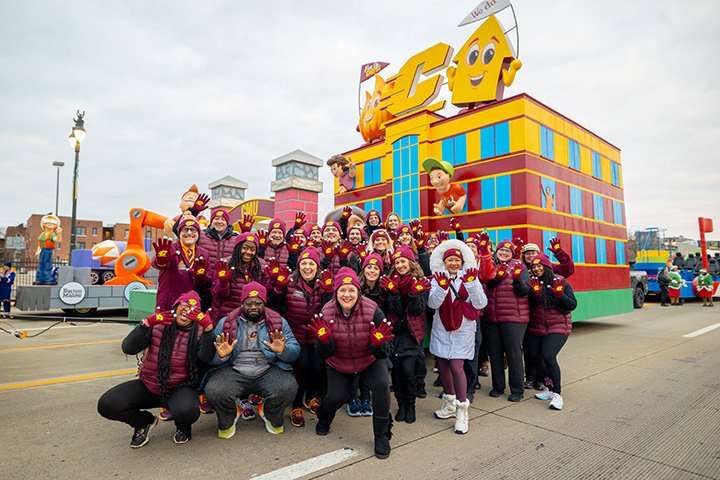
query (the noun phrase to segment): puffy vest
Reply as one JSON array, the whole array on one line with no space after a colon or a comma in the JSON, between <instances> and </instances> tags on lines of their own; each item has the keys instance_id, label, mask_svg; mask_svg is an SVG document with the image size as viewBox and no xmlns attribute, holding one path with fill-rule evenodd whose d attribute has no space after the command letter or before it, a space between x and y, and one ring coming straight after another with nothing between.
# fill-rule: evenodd
<instances>
[{"instance_id":1,"label":"puffy vest","mask_svg":"<svg viewBox=\"0 0 720 480\"><path fill-rule=\"evenodd\" d=\"M562 314L555 306L555 299L549 288L546 286L542 296L541 300L538 304L534 304L530 310L530 320L527 329L527 333L531 335L542 336L553 333L569 336L572 329L572 318L571 313Z\"/></svg>"},{"instance_id":2,"label":"puffy vest","mask_svg":"<svg viewBox=\"0 0 720 480\"><path fill-rule=\"evenodd\" d=\"M513 258L508 264L508 272L503 280L498 284L493 287L486 288L486 292L488 303L484 311L483 321L494 323L501 322L524 323L528 323L530 315L529 301L527 296L519 297L514 294L513 287L513 282L511 271L518 267L525 269L523 262Z\"/></svg>"},{"instance_id":3,"label":"puffy vest","mask_svg":"<svg viewBox=\"0 0 720 480\"><path fill-rule=\"evenodd\" d=\"M140 372L140 379L149 390L155 394L160 395L160 386L156 375L158 370L159 360L158 356L165 325L159 324L152 327L150 344L144 358ZM187 380L188 375L186 362L190 329L184 330L177 329L170 362L171 373L167 381L168 392ZM198 331L197 340L202 336L201 327L197 326ZM199 348L195 345L190 348Z\"/></svg>"},{"instance_id":4,"label":"puffy vest","mask_svg":"<svg viewBox=\"0 0 720 480\"><path fill-rule=\"evenodd\" d=\"M223 333L228 335L228 342L231 343L237 338L238 324L238 317L240 316L241 310L237 309L229 313L223 325ZM282 331L282 317L272 309L265 308L264 320L268 328L268 332L278 330ZM259 340L262 342L263 338ZM266 340L270 341L269 338Z\"/></svg>"},{"instance_id":5,"label":"puffy vest","mask_svg":"<svg viewBox=\"0 0 720 480\"><path fill-rule=\"evenodd\" d=\"M201 247L208 251L210 263L209 264L214 267L216 261L223 258L228 259L232 256L234 245L235 235L223 236L218 240L211 236L207 232L200 235L198 243Z\"/></svg>"},{"instance_id":6,"label":"puffy vest","mask_svg":"<svg viewBox=\"0 0 720 480\"><path fill-rule=\"evenodd\" d=\"M411 335L416 341L420 345L422 342L426 332L425 309L418 315L410 315L407 310L407 305L402 315L404 317ZM386 317L388 321L395 325L399 322L401 317L394 313L391 308L387 308ZM401 295L401 302L406 303L408 295Z\"/></svg>"},{"instance_id":7,"label":"puffy vest","mask_svg":"<svg viewBox=\"0 0 720 480\"><path fill-rule=\"evenodd\" d=\"M263 258L267 261L273 258L277 259L282 266L287 266L289 255L287 244L284 242L277 247L270 246L268 243Z\"/></svg>"},{"instance_id":8,"label":"puffy vest","mask_svg":"<svg viewBox=\"0 0 720 480\"><path fill-rule=\"evenodd\" d=\"M269 287L269 280L265 271L266 265L263 259L259 259L260 263L260 271L259 278L247 278L244 274L240 273L226 284L222 284L222 282L217 281L213 290L213 296L211 316L214 326L224 317L234 310L240 308L241 302L242 289L245 284L253 281L257 281L267 288Z\"/></svg>"},{"instance_id":9,"label":"puffy vest","mask_svg":"<svg viewBox=\"0 0 720 480\"><path fill-rule=\"evenodd\" d=\"M322 299L322 289L319 281L316 281L314 287L308 292L303 285L304 281L300 277L290 282L287 287L285 301L285 318L289 325L299 344L304 345L310 345L314 344L315 335L308 328L308 323L313 316L321 312L323 306Z\"/></svg>"},{"instance_id":10,"label":"puffy vest","mask_svg":"<svg viewBox=\"0 0 720 480\"><path fill-rule=\"evenodd\" d=\"M175 302L179 296L191 290L197 290L194 280L189 272L190 266L185 264L182 253L179 253L170 263L166 269L159 269L158 286L156 297L156 307L163 311L172 309ZM205 249L196 244L195 251L195 258L202 256L207 259L211 254ZM180 243L176 241L171 246L171 251L182 251ZM214 268L210 264L209 269ZM155 259L152 264L155 266Z\"/></svg>"},{"instance_id":11,"label":"puffy vest","mask_svg":"<svg viewBox=\"0 0 720 480\"><path fill-rule=\"evenodd\" d=\"M345 317L335 299L326 303L322 310L323 316L326 323L333 321L332 336L335 346L335 354L326 360L327 364L338 372L345 373L357 373L363 371L374 362L375 358L370 349L370 324L373 320L375 311L377 307L373 301L360 296L354 310L349 318Z\"/></svg>"}]
</instances>

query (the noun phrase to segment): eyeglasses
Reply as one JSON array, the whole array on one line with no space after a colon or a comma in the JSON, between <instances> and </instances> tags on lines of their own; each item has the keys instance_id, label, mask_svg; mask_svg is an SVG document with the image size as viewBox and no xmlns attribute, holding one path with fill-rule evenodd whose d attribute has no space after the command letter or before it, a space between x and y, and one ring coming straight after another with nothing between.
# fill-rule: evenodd
<instances>
[{"instance_id":1,"label":"eyeglasses","mask_svg":"<svg viewBox=\"0 0 720 480\"><path fill-rule=\"evenodd\" d=\"M243 305L249 307L259 307L265 305L263 304L265 303L260 300L245 300L247 301L243 302Z\"/></svg>"},{"instance_id":2,"label":"eyeglasses","mask_svg":"<svg viewBox=\"0 0 720 480\"><path fill-rule=\"evenodd\" d=\"M193 228L187 227L189 228L183 228L180 232L181 234L190 233L197 233L197 230Z\"/></svg>"}]
</instances>

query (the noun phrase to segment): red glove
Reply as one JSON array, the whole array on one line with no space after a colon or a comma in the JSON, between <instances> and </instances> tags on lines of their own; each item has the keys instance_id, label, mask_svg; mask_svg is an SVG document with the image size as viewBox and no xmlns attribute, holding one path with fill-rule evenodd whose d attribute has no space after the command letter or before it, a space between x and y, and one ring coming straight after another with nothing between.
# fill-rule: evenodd
<instances>
[{"instance_id":1,"label":"red glove","mask_svg":"<svg viewBox=\"0 0 720 480\"><path fill-rule=\"evenodd\" d=\"M315 335L316 339L323 343L328 343L332 337L332 320L329 325L324 321L322 313L318 314L315 314L308 324L308 329Z\"/></svg>"},{"instance_id":2,"label":"red glove","mask_svg":"<svg viewBox=\"0 0 720 480\"><path fill-rule=\"evenodd\" d=\"M520 238L516 237L512 242L514 246L514 256L517 257L520 253L524 245L524 241Z\"/></svg>"},{"instance_id":3,"label":"red glove","mask_svg":"<svg viewBox=\"0 0 720 480\"><path fill-rule=\"evenodd\" d=\"M260 247L266 247L268 244L268 233L261 229L261 230L257 231L256 234L258 238L258 242Z\"/></svg>"},{"instance_id":4,"label":"red glove","mask_svg":"<svg viewBox=\"0 0 720 480\"><path fill-rule=\"evenodd\" d=\"M410 294L418 295L426 291L429 291L431 286L430 281L426 278L417 279L413 276L412 281L411 289Z\"/></svg>"},{"instance_id":5,"label":"red glove","mask_svg":"<svg viewBox=\"0 0 720 480\"><path fill-rule=\"evenodd\" d=\"M450 221L450 225L452 229L456 232L460 232L461 230L460 222L455 218L451 218Z\"/></svg>"},{"instance_id":6,"label":"red glove","mask_svg":"<svg viewBox=\"0 0 720 480\"><path fill-rule=\"evenodd\" d=\"M228 261L225 259L220 259L216 262L215 269L218 280L223 283L226 283L230 281L232 276L230 270L228 266Z\"/></svg>"},{"instance_id":7,"label":"red glove","mask_svg":"<svg viewBox=\"0 0 720 480\"><path fill-rule=\"evenodd\" d=\"M297 236L293 236L291 240L287 245L288 245L288 251L291 253L297 253L300 249L301 246L300 241Z\"/></svg>"},{"instance_id":8,"label":"red glove","mask_svg":"<svg viewBox=\"0 0 720 480\"><path fill-rule=\"evenodd\" d=\"M346 259L354 249L354 247L352 243L348 241L344 241L341 246L336 249L336 253L340 260L345 259Z\"/></svg>"},{"instance_id":9,"label":"red glove","mask_svg":"<svg viewBox=\"0 0 720 480\"><path fill-rule=\"evenodd\" d=\"M280 263L277 259L273 258L267 262L266 273L270 279L274 282L277 278L281 267Z\"/></svg>"},{"instance_id":10,"label":"red glove","mask_svg":"<svg viewBox=\"0 0 720 480\"><path fill-rule=\"evenodd\" d=\"M379 280L379 286L380 288L389 292L397 292L399 287L396 281L385 275L383 275Z\"/></svg>"},{"instance_id":11,"label":"red glove","mask_svg":"<svg viewBox=\"0 0 720 480\"><path fill-rule=\"evenodd\" d=\"M421 222L418 220L411 220L409 223L413 236L416 236L418 232L421 228Z\"/></svg>"},{"instance_id":12,"label":"red glove","mask_svg":"<svg viewBox=\"0 0 720 480\"><path fill-rule=\"evenodd\" d=\"M333 290L333 279L332 272L328 270L323 270L321 273L321 277L320 281L322 290L326 293L331 293Z\"/></svg>"},{"instance_id":13,"label":"red glove","mask_svg":"<svg viewBox=\"0 0 720 480\"><path fill-rule=\"evenodd\" d=\"M443 289L444 290L448 290L450 287L450 282L448 276L443 272L436 272L433 276L433 277L436 281L439 287Z\"/></svg>"},{"instance_id":14,"label":"red glove","mask_svg":"<svg viewBox=\"0 0 720 480\"><path fill-rule=\"evenodd\" d=\"M343 208L342 215L342 219L346 220L349 219L352 214L352 209L350 206L346 206Z\"/></svg>"},{"instance_id":15,"label":"red glove","mask_svg":"<svg viewBox=\"0 0 720 480\"><path fill-rule=\"evenodd\" d=\"M363 260L367 257L368 253L366 249L366 246L364 242L362 242L356 246L356 250L361 259Z\"/></svg>"},{"instance_id":16,"label":"red glove","mask_svg":"<svg viewBox=\"0 0 720 480\"><path fill-rule=\"evenodd\" d=\"M189 273L192 277L196 283L203 283L206 277L208 261L202 256L195 259L192 266L189 270Z\"/></svg>"},{"instance_id":17,"label":"red glove","mask_svg":"<svg viewBox=\"0 0 720 480\"><path fill-rule=\"evenodd\" d=\"M482 231L478 236L479 240L478 245L478 251L480 255L488 255L490 252L490 240L489 235L486 231Z\"/></svg>"},{"instance_id":18,"label":"red glove","mask_svg":"<svg viewBox=\"0 0 720 480\"><path fill-rule=\"evenodd\" d=\"M306 213L302 212L297 212L296 215L294 224L296 228L301 228L307 221L307 217Z\"/></svg>"},{"instance_id":19,"label":"red glove","mask_svg":"<svg viewBox=\"0 0 720 480\"><path fill-rule=\"evenodd\" d=\"M449 235L444 231L441 230L437 231L437 237L440 243L441 243L449 239Z\"/></svg>"},{"instance_id":20,"label":"red glove","mask_svg":"<svg viewBox=\"0 0 720 480\"><path fill-rule=\"evenodd\" d=\"M531 280L528 285L531 287L531 290L534 295L534 296L538 297L541 295L542 291L542 284L537 277L532 277Z\"/></svg>"},{"instance_id":21,"label":"red glove","mask_svg":"<svg viewBox=\"0 0 720 480\"><path fill-rule=\"evenodd\" d=\"M508 271L509 266L505 263L503 263L497 268L496 273L496 277L500 279L501 280L505 279L507 277Z\"/></svg>"},{"instance_id":22,"label":"red glove","mask_svg":"<svg viewBox=\"0 0 720 480\"><path fill-rule=\"evenodd\" d=\"M335 249L330 241L322 240L321 245L321 249L325 257L332 260L336 253Z\"/></svg>"},{"instance_id":23,"label":"red glove","mask_svg":"<svg viewBox=\"0 0 720 480\"><path fill-rule=\"evenodd\" d=\"M425 247L426 242L428 237L429 237L429 234L425 234L421 232L418 235L416 241L415 239L416 248L419 250Z\"/></svg>"},{"instance_id":24,"label":"red glove","mask_svg":"<svg viewBox=\"0 0 720 480\"><path fill-rule=\"evenodd\" d=\"M196 200L191 208L195 213L196 215L198 214L207 208L207 204L210 198L207 194L202 193L198 195Z\"/></svg>"},{"instance_id":25,"label":"red glove","mask_svg":"<svg viewBox=\"0 0 720 480\"><path fill-rule=\"evenodd\" d=\"M379 347L387 341L395 337L391 332L392 332L391 324L384 319L377 328L373 322L370 323L370 342L372 347Z\"/></svg>"},{"instance_id":26,"label":"red glove","mask_svg":"<svg viewBox=\"0 0 720 480\"><path fill-rule=\"evenodd\" d=\"M558 299L562 297L564 293L564 289L566 282L565 278L561 277L555 277L553 281L553 285L552 290L554 295Z\"/></svg>"},{"instance_id":27,"label":"red glove","mask_svg":"<svg viewBox=\"0 0 720 480\"><path fill-rule=\"evenodd\" d=\"M162 238L158 238L156 242L153 243L153 247L156 253L155 257L155 261L158 266L162 268L167 266L177 254L172 250L172 240L166 237Z\"/></svg>"},{"instance_id":28,"label":"red glove","mask_svg":"<svg viewBox=\"0 0 720 480\"><path fill-rule=\"evenodd\" d=\"M290 281L290 271L287 266L281 266L275 280L275 288L277 291L281 291L286 288L286 287Z\"/></svg>"},{"instance_id":29,"label":"red glove","mask_svg":"<svg viewBox=\"0 0 720 480\"><path fill-rule=\"evenodd\" d=\"M212 320L210 314L211 309L204 313L199 309L201 308L191 307L189 312L186 316L194 322L201 326L203 330L208 327L212 325Z\"/></svg>"},{"instance_id":30,"label":"red glove","mask_svg":"<svg viewBox=\"0 0 720 480\"><path fill-rule=\"evenodd\" d=\"M393 274L392 278L398 285L400 293L403 295L407 295L411 290L414 277L409 274L405 275L406 276L401 277L397 274Z\"/></svg>"},{"instance_id":31,"label":"red glove","mask_svg":"<svg viewBox=\"0 0 720 480\"><path fill-rule=\"evenodd\" d=\"M562 250L562 249L559 238L558 237L554 237L549 240L550 248L549 246L547 250L548 250L554 254L554 253Z\"/></svg>"},{"instance_id":32,"label":"red glove","mask_svg":"<svg viewBox=\"0 0 720 480\"><path fill-rule=\"evenodd\" d=\"M478 278L479 274L479 272L477 268L468 268L462 278L463 283L469 283L473 281Z\"/></svg>"},{"instance_id":33,"label":"red glove","mask_svg":"<svg viewBox=\"0 0 720 480\"><path fill-rule=\"evenodd\" d=\"M152 327L159 324L168 325L173 322L175 316L174 312L170 311L159 311L159 306L156 313L146 318L141 322L144 326L148 327Z\"/></svg>"},{"instance_id":34,"label":"red glove","mask_svg":"<svg viewBox=\"0 0 720 480\"><path fill-rule=\"evenodd\" d=\"M511 274L513 280L517 280L521 278L521 276L523 269L521 265L517 265L512 269Z\"/></svg>"},{"instance_id":35,"label":"red glove","mask_svg":"<svg viewBox=\"0 0 720 480\"><path fill-rule=\"evenodd\" d=\"M245 214L244 213L242 222L240 224L241 232L246 233L246 232L250 232L254 224L254 216L249 214Z\"/></svg>"}]
</instances>

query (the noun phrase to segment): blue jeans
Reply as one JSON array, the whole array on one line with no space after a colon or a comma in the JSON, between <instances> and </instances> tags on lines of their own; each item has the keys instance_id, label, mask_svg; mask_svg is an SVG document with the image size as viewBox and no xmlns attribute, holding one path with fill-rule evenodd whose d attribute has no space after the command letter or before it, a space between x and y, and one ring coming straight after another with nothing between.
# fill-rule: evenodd
<instances>
[{"instance_id":1,"label":"blue jeans","mask_svg":"<svg viewBox=\"0 0 720 480\"><path fill-rule=\"evenodd\" d=\"M36 279L34 280L38 283L54 283L52 272L53 267L52 263L53 249L47 248L42 248L39 257L39 262L36 274Z\"/></svg>"}]
</instances>

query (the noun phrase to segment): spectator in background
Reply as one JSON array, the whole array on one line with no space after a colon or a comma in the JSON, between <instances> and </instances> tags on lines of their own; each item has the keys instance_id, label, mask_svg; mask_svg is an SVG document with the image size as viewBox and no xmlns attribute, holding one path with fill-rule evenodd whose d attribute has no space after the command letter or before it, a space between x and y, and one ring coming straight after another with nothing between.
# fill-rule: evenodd
<instances>
[{"instance_id":1,"label":"spectator in background","mask_svg":"<svg viewBox=\"0 0 720 480\"><path fill-rule=\"evenodd\" d=\"M669 298L668 292L668 288L670 283L670 279L667 270L664 268L659 268L657 278L661 294L661 306L669 306L667 302Z\"/></svg>"},{"instance_id":2,"label":"spectator in background","mask_svg":"<svg viewBox=\"0 0 720 480\"><path fill-rule=\"evenodd\" d=\"M12 269L12 262L4 262L3 268L0 272L0 302L2 303L3 311L7 313L11 311L11 302L10 302L12 286L15 279L15 273Z\"/></svg>"},{"instance_id":3,"label":"spectator in background","mask_svg":"<svg viewBox=\"0 0 720 480\"><path fill-rule=\"evenodd\" d=\"M676 252L675 256L673 259L672 266L676 266L680 269L684 268L685 262L681 252Z\"/></svg>"}]
</instances>

